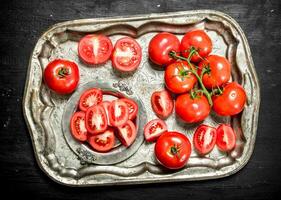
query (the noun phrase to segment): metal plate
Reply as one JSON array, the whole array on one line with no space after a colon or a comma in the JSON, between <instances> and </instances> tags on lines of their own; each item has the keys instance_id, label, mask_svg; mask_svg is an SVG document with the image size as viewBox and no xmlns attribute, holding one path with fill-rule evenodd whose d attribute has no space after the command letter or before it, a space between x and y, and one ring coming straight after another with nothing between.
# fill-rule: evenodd
<instances>
[{"instance_id":1,"label":"metal plate","mask_svg":"<svg viewBox=\"0 0 281 200\"><path fill-rule=\"evenodd\" d=\"M256 135L260 98L259 85L247 41L243 32L239 26L231 17L220 12L208 10L198 10L173 13L155 14L115 18L77 20L56 24L44 33L38 41L31 56L30 63L28 70L25 89L23 107L25 119L28 126L38 164L49 177L62 184L74 186L108 185L123 184L136 184L154 182L181 181L209 179L219 178L233 174L242 168L248 161L253 151ZM151 92L163 88L163 71L157 69L149 60L147 54L147 47L150 40L157 32L166 31L174 33L180 38L188 31L195 28L204 29L211 38L214 46L212 54L216 54L226 56L232 65L232 79L243 85L247 94L247 103L243 112L237 116L222 118L212 113L203 123L215 126L219 123L227 122L231 123L237 134L237 146L233 151L227 154L221 152L216 148L209 154L203 157L198 155L193 149L190 160L185 167L178 171L166 170L159 165L154 157L154 144L143 142L135 154L123 161L113 165L97 165L89 163L87 152L79 158L66 142L62 128L63 114L70 96L57 95L49 90L42 81L42 73L47 64L55 58L65 58L76 62L79 66L81 76L78 91L85 83L103 81L109 83L116 89L131 97L137 94L143 103L144 110L147 114L147 120L140 122L143 124L156 117L152 111L150 103ZM133 37L141 44L143 56L139 69L135 73L121 74L113 70L110 61L101 66L90 67L81 62L77 55L77 43L82 36L89 33L102 33L108 35L114 44L117 39L125 35ZM184 124L179 122L174 114L166 120L169 130L175 130L186 134L188 138L192 139L193 133L198 124ZM139 129L144 128L140 124Z\"/></svg>"}]
</instances>

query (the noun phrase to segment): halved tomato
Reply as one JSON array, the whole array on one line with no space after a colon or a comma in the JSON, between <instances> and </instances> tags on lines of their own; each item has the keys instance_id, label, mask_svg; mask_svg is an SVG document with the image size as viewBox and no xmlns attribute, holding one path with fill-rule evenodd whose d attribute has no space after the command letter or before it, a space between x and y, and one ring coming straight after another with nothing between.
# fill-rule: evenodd
<instances>
[{"instance_id":1,"label":"halved tomato","mask_svg":"<svg viewBox=\"0 0 281 200\"><path fill-rule=\"evenodd\" d=\"M115 143L114 129L112 128L108 128L104 133L97 135L90 136L88 139L88 143L96 150L100 152L106 152L112 149Z\"/></svg>"},{"instance_id":2,"label":"halved tomato","mask_svg":"<svg viewBox=\"0 0 281 200\"><path fill-rule=\"evenodd\" d=\"M87 109L86 114L86 128L88 132L95 135L104 132L107 128L108 124L107 123L107 118L105 109L100 105L96 105Z\"/></svg>"},{"instance_id":3,"label":"halved tomato","mask_svg":"<svg viewBox=\"0 0 281 200\"><path fill-rule=\"evenodd\" d=\"M203 125L198 126L193 136L193 142L194 146L198 153L203 155L209 153L214 147L216 143L216 129L213 127L207 125L201 124Z\"/></svg>"},{"instance_id":4,"label":"halved tomato","mask_svg":"<svg viewBox=\"0 0 281 200\"><path fill-rule=\"evenodd\" d=\"M167 126L165 122L163 120L159 119L154 119L147 123L144 128L144 134L146 141L150 142L154 141L163 133L167 131Z\"/></svg>"},{"instance_id":5,"label":"halved tomato","mask_svg":"<svg viewBox=\"0 0 281 200\"><path fill-rule=\"evenodd\" d=\"M88 64L100 64L106 62L110 57L112 52L113 46L110 39L103 35L92 34L84 36L79 42L78 47L78 52L79 56L82 60Z\"/></svg>"},{"instance_id":6,"label":"halved tomato","mask_svg":"<svg viewBox=\"0 0 281 200\"><path fill-rule=\"evenodd\" d=\"M132 121L130 120L129 120L122 126L118 127L118 137L121 142L124 146L129 147L134 141L136 137L137 133L136 127Z\"/></svg>"},{"instance_id":7,"label":"halved tomato","mask_svg":"<svg viewBox=\"0 0 281 200\"><path fill-rule=\"evenodd\" d=\"M103 97L102 92L99 88L93 88L86 90L81 96L79 102L79 109L82 111L86 111L87 109L88 108L94 105L98 105L101 101L102 102Z\"/></svg>"},{"instance_id":8,"label":"halved tomato","mask_svg":"<svg viewBox=\"0 0 281 200\"><path fill-rule=\"evenodd\" d=\"M226 152L230 151L230 150L234 149L234 148L236 144L236 135L234 131L230 125L224 124L222 124L217 127L217 137L216 144L221 151Z\"/></svg>"},{"instance_id":9,"label":"halved tomato","mask_svg":"<svg viewBox=\"0 0 281 200\"><path fill-rule=\"evenodd\" d=\"M99 104L102 105L104 108L106 112L107 118L108 126L111 126L109 119L109 107L111 103L110 101L104 101L101 103Z\"/></svg>"},{"instance_id":10,"label":"halved tomato","mask_svg":"<svg viewBox=\"0 0 281 200\"><path fill-rule=\"evenodd\" d=\"M71 119L70 125L71 131L72 134L74 138L80 141L86 141L87 139L87 130L85 126L85 113L80 111L75 113L74 113Z\"/></svg>"},{"instance_id":11,"label":"halved tomato","mask_svg":"<svg viewBox=\"0 0 281 200\"><path fill-rule=\"evenodd\" d=\"M135 118L138 112L138 105L134 100L126 98L122 98L121 100L125 102L127 104L129 111L129 119L132 120Z\"/></svg>"},{"instance_id":12,"label":"halved tomato","mask_svg":"<svg viewBox=\"0 0 281 200\"><path fill-rule=\"evenodd\" d=\"M123 101L119 99L112 101L109 107L109 120L111 125L116 127L121 126L122 126L128 121L129 117L129 112L127 104Z\"/></svg>"},{"instance_id":13,"label":"halved tomato","mask_svg":"<svg viewBox=\"0 0 281 200\"><path fill-rule=\"evenodd\" d=\"M123 37L117 41L114 47L113 53L112 56L112 66L118 70L121 71L126 72L130 72L136 70L140 63L141 62L142 54L141 48L137 41L132 38L128 37Z\"/></svg>"},{"instance_id":14,"label":"halved tomato","mask_svg":"<svg viewBox=\"0 0 281 200\"><path fill-rule=\"evenodd\" d=\"M171 115L173 111L174 106L174 102L169 92L165 90L161 90L163 91L157 91L152 94L151 99L152 108L155 113L159 118L164 119L165 119Z\"/></svg>"}]
</instances>

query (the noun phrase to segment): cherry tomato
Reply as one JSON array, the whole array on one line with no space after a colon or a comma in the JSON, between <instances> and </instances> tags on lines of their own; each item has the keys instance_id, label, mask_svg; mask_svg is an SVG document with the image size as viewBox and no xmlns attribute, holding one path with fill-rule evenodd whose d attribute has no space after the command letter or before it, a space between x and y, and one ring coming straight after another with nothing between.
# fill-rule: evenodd
<instances>
[{"instance_id":1,"label":"cherry tomato","mask_svg":"<svg viewBox=\"0 0 281 200\"><path fill-rule=\"evenodd\" d=\"M178 94L187 92L191 90L194 86L197 81L196 77L191 72L187 72L187 70L190 70L190 68L187 62L181 61L177 61L167 67L165 71L165 77L164 75L166 87L172 92Z\"/></svg>"},{"instance_id":2,"label":"cherry tomato","mask_svg":"<svg viewBox=\"0 0 281 200\"><path fill-rule=\"evenodd\" d=\"M119 99L112 101L109 107L109 120L111 125L116 127L121 126L122 126L128 121L129 117L129 112L127 104L123 101Z\"/></svg>"},{"instance_id":3,"label":"cherry tomato","mask_svg":"<svg viewBox=\"0 0 281 200\"><path fill-rule=\"evenodd\" d=\"M151 142L155 141L161 134L167 131L167 126L165 122L163 120L159 119L154 119L147 123L144 128L144 134L146 141Z\"/></svg>"},{"instance_id":4,"label":"cherry tomato","mask_svg":"<svg viewBox=\"0 0 281 200\"><path fill-rule=\"evenodd\" d=\"M170 169L179 169L185 166L190 156L191 152L191 145L189 140L186 136L181 133L175 132L164 132L158 139L155 145L155 154L158 161L164 166Z\"/></svg>"},{"instance_id":5,"label":"cherry tomato","mask_svg":"<svg viewBox=\"0 0 281 200\"><path fill-rule=\"evenodd\" d=\"M97 105L102 102L103 97L102 92L99 88L93 88L86 90L81 96L79 102L79 108L81 111L85 111L90 107L94 105Z\"/></svg>"},{"instance_id":6,"label":"cherry tomato","mask_svg":"<svg viewBox=\"0 0 281 200\"><path fill-rule=\"evenodd\" d=\"M126 72L130 72L136 70L138 67L141 61L142 55L142 51L140 46L137 41L132 38L128 37L123 37L116 42L113 52L112 59L112 66L116 69L120 71Z\"/></svg>"},{"instance_id":7,"label":"cherry tomato","mask_svg":"<svg viewBox=\"0 0 281 200\"><path fill-rule=\"evenodd\" d=\"M86 112L86 128L88 132L94 135L104 132L107 128L108 124L107 123L107 118L105 109L100 105L96 105L88 108Z\"/></svg>"},{"instance_id":8,"label":"cherry tomato","mask_svg":"<svg viewBox=\"0 0 281 200\"><path fill-rule=\"evenodd\" d=\"M78 52L79 56L85 63L90 64L100 64L105 62L110 58L112 51L113 47L110 39L103 35L92 34L84 36L79 42L78 47Z\"/></svg>"},{"instance_id":9,"label":"cherry tomato","mask_svg":"<svg viewBox=\"0 0 281 200\"><path fill-rule=\"evenodd\" d=\"M237 114L241 112L244 108L246 100L246 93L242 86L236 82L230 82L232 83L228 83L224 88L223 87L222 94L218 95L214 95L212 98L213 102L213 108L216 113L223 116L229 116Z\"/></svg>"},{"instance_id":10,"label":"cherry tomato","mask_svg":"<svg viewBox=\"0 0 281 200\"><path fill-rule=\"evenodd\" d=\"M204 155L204 154L208 154L214 147L216 143L216 129L207 125L201 125L199 126L198 126L193 136L193 142L194 146L198 153Z\"/></svg>"},{"instance_id":11,"label":"cherry tomato","mask_svg":"<svg viewBox=\"0 0 281 200\"><path fill-rule=\"evenodd\" d=\"M123 125L118 127L118 137L121 142L124 146L129 147L134 141L136 137L137 133L136 127L132 121L130 120L129 120Z\"/></svg>"},{"instance_id":12,"label":"cherry tomato","mask_svg":"<svg viewBox=\"0 0 281 200\"><path fill-rule=\"evenodd\" d=\"M101 134L97 135L93 135L88 138L88 143L92 146L94 150L101 152L106 152L112 149L115 143L114 129L112 128L108 128L106 131Z\"/></svg>"},{"instance_id":13,"label":"cherry tomato","mask_svg":"<svg viewBox=\"0 0 281 200\"><path fill-rule=\"evenodd\" d=\"M234 148L236 144L236 135L234 131L230 125L224 124L222 124L217 127L217 137L216 144L219 149L224 152L227 152L233 149L235 149Z\"/></svg>"},{"instance_id":14,"label":"cherry tomato","mask_svg":"<svg viewBox=\"0 0 281 200\"><path fill-rule=\"evenodd\" d=\"M87 130L85 126L85 113L80 111L81 112L78 112L74 113L71 119L70 128L71 128L71 132L74 138L80 141L86 141L87 139Z\"/></svg>"},{"instance_id":15,"label":"cherry tomato","mask_svg":"<svg viewBox=\"0 0 281 200\"><path fill-rule=\"evenodd\" d=\"M157 116L162 119L165 119L171 115L173 111L174 106L174 102L169 92L165 90L161 90L163 91L157 91L152 94L151 99L152 108Z\"/></svg>"},{"instance_id":16,"label":"cherry tomato","mask_svg":"<svg viewBox=\"0 0 281 200\"><path fill-rule=\"evenodd\" d=\"M60 59L56 59L48 64L44 71L44 80L46 84L50 89L59 94L69 94L73 92L77 87L79 80L79 70L77 64L73 62L66 60Z\"/></svg>"},{"instance_id":17,"label":"cherry tomato","mask_svg":"<svg viewBox=\"0 0 281 200\"><path fill-rule=\"evenodd\" d=\"M132 120L135 118L138 112L138 105L134 100L126 98L122 98L121 100L125 102L127 104L129 111L129 119Z\"/></svg>"},{"instance_id":18,"label":"cherry tomato","mask_svg":"<svg viewBox=\"0 0 281 200\"><path fill-rule=\"evenodd\" d=\"M201 60L200 56L203 58L207 56L212 50L212 42L208 35L202 30L194 30L196 31L192 31L185 34L181 41L180 50L182 54L184 57L188 57L190 52L191 48L195 48L197 50L198 54L196 53L191 57L191 61L194 62L198 62ZM199 57L198 55L199 53Z\"/></svg>"},{"instance_id":19,"label":"cherry tomato","mask_svg":"<svg viewBox=\"0 0 281 200\"><path fill-rule=\"evenodd\" d=\"M174 59L168 55L172 51L179 52L180 50L180 42L178 38L173 34L165 32L161 32L163 33L159 33L152 38L149 44L148 51L150 60L154 63L156 64L164 67L172 63Z\"/></svg>"},{"instance_id":20,"label":"cherry tomato","mask_svg":"<svg viewBox=\"0 0 281 200\"><path fill-rule=\"evenodd\" d=\"M198 73L201 74L203 68L205 67L209 68L210 72L208 73L204 73L202 80L205 87L210 89L215 88L224 84L228 82L230 78L231 74L231 66L228 60L225 58L221 56L215 55L209 55L204 60L199 63L199 68Z\"/></svg>"},{"instance_id":21,"label":"cherry tomato","mask_svg":"<svg viewBox=\"0 0 281 200\"><path fill-rule=\"evenodd\" d=\"M178 96L176 100L175 109L176 112L179 117L184 121L188 123L192 123L199 122L205 119L209 114L211 109L207 99L204 95L200 94L197 94L194 98L189 94L183 94L179 96Z\"/></svg>"},{"instance_id":22,"label":"cherry tomato","mask_svg":"<svg viewBox=\"0 0 281 200\"><path fill-rule=\"evenodd\" d=\"M111 103L110 101L104 101L101 103L99 104L102 105L104 108L106 112L108 126L111 126L109 119L109 107Z\"/></svg>"}]
</instances>

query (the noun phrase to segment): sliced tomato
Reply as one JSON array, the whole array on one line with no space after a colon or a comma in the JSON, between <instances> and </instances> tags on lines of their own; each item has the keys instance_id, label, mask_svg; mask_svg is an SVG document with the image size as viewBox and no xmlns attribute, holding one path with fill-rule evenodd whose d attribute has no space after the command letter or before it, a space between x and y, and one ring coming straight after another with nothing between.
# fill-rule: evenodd
<instances>
[{"instance_id":1,"label":"sliced tomato","mask_svg":"<svg viewBox=\"0 0 281 200\"><path fill-rule=\"evenodd\" d=\"M88 108L94 105L98 105L101 101L102 102L103 97L102 92L99 88L93 88L86 90L81 96L79 102L79 109L82 111L86 111L87 109Z\"/></svg>"},{"instance_id":2,"label":"sliced tomato","mask_svg":"<svg viewBox=\"0 0 281 200\"><path fill-rule=\"evenodd\" d=\"M136 137L137 133L136 127L132 121L130 120L129 120L122 126L118 127L118 137L121 142L124 146L129 147L134 141Z\"/></svg>"},{"instance_id":3,"label":"sliced tomato","mask_svg":"<svg viewBox=\"0 0 281 200\"><path fill-rule=\"evenodd\" d=\"M121 100L125 102L127 104L129 111L129 119L132 120L135 118L138 112L138 105L134 100L126 98L122 98Z\"/></svg>"},{"instance_id":4,"label":"sliced tomato","mask_svg":"<svg viewBox=\"0 0 281 200\"><path fill-rule=\"evenodd\" d=\"M111 126L109 119L109 107L111 103L110 101L104 101L101 103L99 104L102 105L104 108L106 112L107 118L108 126Z\"/></svg>"},{"instance_id":5,"label":"sliced tomato","mask_svg":"<svg viewBox=\"0 0 281 200\"><path fill-rule=\"evenodd\" d=\"M165 90L161 90L163 91L157 91L152 94L151 99L152 108L155 113L159 118L164 119L165 119L170 116L173 111L174 106L174 102L169 92Z\"/></svg>"},{"instance_id":6,"label":"sliced tomato","mask_svg":"<svg viewBox=\"0 0 281 200\"><path fill-rule=\"evenodd\" d=\"M144 134L146 141L151 142L155 141L161 134L167 131L167 126L165 122L163 120L159 119L154 119L147 123L144 128Z\"/></svg>"},{"instance_id":7,"label":"sliced tomato","mask_svg":"<svg viewBox=\"0 0 281 200\"><path fill-rule=\"evenodd\" d=\"M74 113L71 119L70 125L71 131L72 134L74 138L80 141L86 141L87 139L87 130L85 126L85 113L81 111Z\"/></svg>"},{"instance_id":8,"label":"sliced tomato","mask_svg":"<svg viewBox=\"0 0 281 200\"><path fill-rule=\"evenodd\" d=\"M203 124L203 125L198 126L193 136L193 142L194 146L198 153L203 155L209 153L214 147L216 143L216 129L213 127L206 125Z\"/></svg>"},{"instance_id":9,"label":"sliced tomato","mask_svg":"<svg viewBox=\"0 0 281 200\"><path fill-rule=\"evenodd\" d=\"M236 144L236 135L234 131L230 125L224 124L222 124L217 127L217 137L216 144L219 149L224 152L227 152L233 149L235 149L234 148Z\"/></svg>"},{"instance_id":10,"label":"sliced tomato","mask_svg":"<svg viewBox=\"0 0 281 200\"><path fill-rule=\"evenodd\" d=\"M113 46L110 39L103 35L92 34L84 36L79 42L78 47L78 52L79 56L82 60L88 64L100 64L106 62L110 57L112 53Z\"/></svg>"},{"instance_id":11,"label":"sliced tomato","mask_svg":"<svg viewBox=\"0 0 281 200\"><path fill-rule=\"evenodd\" d=\"M117 41L114 47L113 53L112 56L112 66L116 69L120 71L126 72L130 72L136 70L141 62L142 54L141 48L137 41L132 38L128 37L123 37Z\"/></svg>"},{"instance_id":12,"label":"sliced tomato","mask_svg":"<svg viewBox=\"0 0 281 200\"><path fill-rule=\"evenodd\" d=\"M119 99L112 101L109 107L109 120L111 125L117 127L122 126L128 121L129 117L129 110L127 104L123 101Z\"/></svg>"},{"instance_id":13,"label":"sliced tomato","mask_svg":"<svg viewBox=\"0 0 281 200\"><path fill-rule=\"evenodd\" d=\"M89 107L86 112L86 128L88 132L95 135L104 132L107 128L108 124L107 123L107 118L105 109L100 105L94 105L96 106Z\"/></svg>"},{"instance_id":14,"label":"sliced tomato","mask_svg":"<svg viewBox=\"0 0 281 200\"><path fill-rule=\"evenodd\" d=\"M112 128L108 128L104 133L97 135L90 136L88 139L88 143L92 146L94 150L101 152L106 152L112 149L115 143L114 129Z\"/></svg>"}]
</instances>

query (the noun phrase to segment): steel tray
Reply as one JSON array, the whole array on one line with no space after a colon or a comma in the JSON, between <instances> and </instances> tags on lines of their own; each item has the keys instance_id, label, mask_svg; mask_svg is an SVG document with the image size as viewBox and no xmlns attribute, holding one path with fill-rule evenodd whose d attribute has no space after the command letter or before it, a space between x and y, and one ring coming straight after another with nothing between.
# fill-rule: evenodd
<instances>
[{"instance_id":1,"label":"steel tray","mask_svg":"<svg viewBox=\"0 0 281 200\"><path fill-rule=\"evenodd\" d=\"M86 186L147 183L197 180L218 178L230 175L241 169L248 161L253 151L256 137L260 99L259 85L247 40L239 25L229 16L220 12L209 10L199 10L170 13L142 15L125 17L97 19L86 19L70 21L54 25L40 37L31 56L27 75L23 103L24 116L29 130L36 158L40 167L50 178L59 183L74 186ZM204 29L211 38L214 46L212 53L225 56L230 60L232 67L232 79L241 83L246 90L247 96L247 104L242 114L234 117L219 117L212 113L203 123L215 126L223 121L231 123L237 134L237 147L228 154L220 152L216 147L209 155L199 157L193 149L189 163L183 169L176 171L166 170L157 163L154 157L154 144L143 142L135 154L124 161L111 165L99 165L90 163L93 154L83 151L75 152L66 141L62 125L64 111L71 96L61 96L49 91L42 81L42 71L50 61L56 58L65 58L76 62L79 66L81 76L80 79L79 88L86 83L104 81L117 90L129 96L138 95L143 103L144 110L147 114L147 121L156 117L152 111L150 103L150 96L153 91L164 87L163 80L163 71L156 70L154 65L149 61L147 54L147 48L149 40L158 32L165 31L177 34L180 39L184 33L194 28ZM93 67L87 66L78 59L77 52L77 44L80 38L89 33L102 33L109 36L114 44L117 39L125 35L133 37L141 44L143 56L139 69L135 73L121 74L113 70L109 61L102 66ZM184 133L191 139L197 124L190 125L181 123L173 115L166 120L169 130L176 130Z\"/></svg>"}]
</instances>

